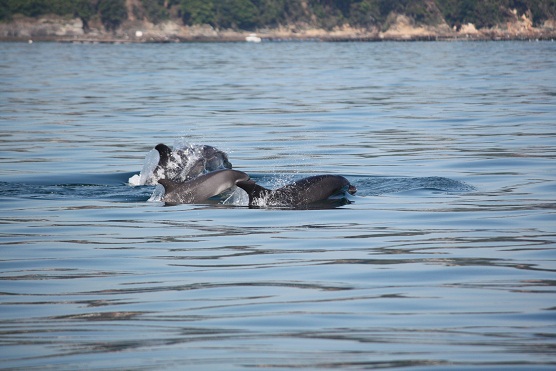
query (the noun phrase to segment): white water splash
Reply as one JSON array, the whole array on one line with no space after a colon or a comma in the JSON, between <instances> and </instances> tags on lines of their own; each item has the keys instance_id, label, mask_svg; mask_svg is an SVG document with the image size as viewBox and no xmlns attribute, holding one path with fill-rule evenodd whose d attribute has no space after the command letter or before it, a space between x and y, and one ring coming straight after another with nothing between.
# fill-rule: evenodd
<instances>
[{"instance_id":1,"label":"white water splash","mask_svg":"<svg viewBox=\"0 0 556 371\"><path fill-rule=\"evenodd\" d=\"M132 186L136 186L143 185L147 184L148 179L151 178L158 163L160 159L159 153L154 148L147 153L144 160L144 164L140 174L136 174L129 178L128 183Z\"/></svg>"},{"instance_id":2,"label":"white water splash","mask_svg":"<svg viewBox=\"0 0 556 371\"><path fill-rule=\"evenodd\" d=\"M152 194L148 200L148 202L162 202L163 198L165 194L165 190L163 186L159 184L157 184Z\"/></svg>"},{"instance_id":3,"label":"white water splash","mask_svg":"<svg viewBox=\"0 0 556 371\"><path fill-rule=\"evenodd\" d=\"M240 188L239 187L235 187L225 199L221 202L223 205L240 206L247 206L249 203L249 198L247 194L247 193Z\"/></svg>"},{"instance_id":4,"label":"white water splash","mask_svg":"<svg viewBox=\"0 0 556 371\"><path fill-rule=\"evenodd\" d=\"M166 164L163 168L157 166L160 160L160 156L157 150L153 149L146 154L143 167L140 173L129 178L128 183L133 186L146 185L155 185L162 178L166 178L177 181L185 181L209 172L221 169L231 168L231 164L227 161L227 155L223 152L211 146L199 144L191 144L183 138L179 138L174 142L174 146Z\"/></svg>"}]
</instances>

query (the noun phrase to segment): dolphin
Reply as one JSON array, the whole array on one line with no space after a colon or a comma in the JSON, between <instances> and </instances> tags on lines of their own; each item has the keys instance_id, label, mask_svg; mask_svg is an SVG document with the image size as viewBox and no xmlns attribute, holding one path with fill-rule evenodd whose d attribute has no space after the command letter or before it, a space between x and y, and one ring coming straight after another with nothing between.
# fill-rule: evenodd
<instances>
[{"instance_id":1,"label":"dolphin","mask_svg":"<svg viewBox=\"0 0 556 371\"><path fill-rule=\"evenodd\" d=\"M203 173L223 169L231 169L232 165L229 161L227 155L223 152L214 147L206 145L195 145L189 148L181 149L174 151L166 145L161 143L154 148L159 154L159 162L153 173L159 179L165 178L177 181L184 181L192 179Z\"/></svg>"},{"instance_id":2,"label":"dolphin","mask_svg":"<svg viewBox=\"0 0 556 371\"><path fill-rule=\"evenodd\" d=\"M288 206L299 207L326 200L331 196L342 191L345 191L350 194L355 194L356 190L355 186L351 185L347 179L338 175L318 175L301 179L276 190L269 190L257 184L251 179L238 181L236 185L248 193L250 206Z\"/></svg>"},{"instance_id":3,"label":"dolphin","mask_svg":"<svg viewBox=\"0 0 556 371\"><path fill-rule=\"evenodd\" d=\"M165 193L162 199L165 203L170 205L202 203L211 197L215 196L235 186L238 181L247 181L251 178L245 173L240 171L227 169L216 171L201 175L191 180L183 182L178 182L168 179L161 179L157 181L165 188Z\"/></svg>"}]
</instances>

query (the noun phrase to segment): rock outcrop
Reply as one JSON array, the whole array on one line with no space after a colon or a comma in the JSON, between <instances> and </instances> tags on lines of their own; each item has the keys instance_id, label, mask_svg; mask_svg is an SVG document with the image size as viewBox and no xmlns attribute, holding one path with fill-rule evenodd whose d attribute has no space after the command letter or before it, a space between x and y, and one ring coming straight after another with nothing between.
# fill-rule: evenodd
<instances>
[{"instance_id":1,"label":"rock outcrop","mask_svg":"<svg viewBox=\"0 0 556 371\"><path fill-rule=\"evenodd\" d=\"M85 26L81 19L56 16L52 15L35 18L17 16L8 22L0 22L0 40L9 41L24 41L28 40L74 42L174 42L197 41L241 41L254 32L225 29L216 29L209 25L185 26L180 21L168 20L157 24L144 20L126 20L120 27L113 31L107 31L100 22L88 22ZM361 28L345 25L328 30L321 29L303 24L256 30L257 35L264 40L313 40L332 41L433 40L460 39L483 40L536 39L556 39L556 20L545 21L541 27L534 27L530 17L525 14L520 16L515 12L515 16L511 21L486 29L478 29L470 23L451 28L443 20L434 25L418 23L404 14L391 13L382 29L374 28Z\"/></svg>"}]
</instances>

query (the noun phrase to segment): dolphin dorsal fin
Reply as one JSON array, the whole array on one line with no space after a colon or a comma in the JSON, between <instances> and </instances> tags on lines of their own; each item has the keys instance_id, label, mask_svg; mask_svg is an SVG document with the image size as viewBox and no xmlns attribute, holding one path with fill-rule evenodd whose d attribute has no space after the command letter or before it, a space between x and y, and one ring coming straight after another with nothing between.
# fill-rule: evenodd
<instances>
[{"instance_id":1,"label":"dolphin dorsal fin","mask_svg":"<svg viewBox=\"0 0 556 371\"><path fill-rule=\"evenodd\" d=\"M250 205L254 204L254 200L259 199L266 199L270 195L272 191L257 184L252 180L245 181L240 181L235 184L244 190L248 194L249 200Z\"/></svg>"},{"instance_id":2,"label":"dolphin dorsal fin","mask_svg":"<svg viewBox=\"0 0 556 371\"><path fill-rule=\"evenodd\" d=\"M164 187L166 194L173 191L179 184L179 183L173 181L165 178L166 179L159 179L158 182L160 184Z\"/></svg>"}]
</instances>

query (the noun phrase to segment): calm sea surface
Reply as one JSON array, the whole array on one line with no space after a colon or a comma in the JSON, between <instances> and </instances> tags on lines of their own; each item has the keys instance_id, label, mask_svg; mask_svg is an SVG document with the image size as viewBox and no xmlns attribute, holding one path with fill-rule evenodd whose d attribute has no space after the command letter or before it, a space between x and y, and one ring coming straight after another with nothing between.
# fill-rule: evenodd
<instances>
[{"instance_id":1,"label":"calm sea surface","mask_svg":"<svg viewBox=\"0 0 556 371\"><path fill-rule=\"evenodd\" d=\"M250 370L255 369L554 369L556 365L556 42L312 43L97 45L42 43L0 43L0 369ZM341 174L359 189L346 206L318 210L250 209L242 204L166 206L149 200L154 186L131 187L127 180L141 170L146 153L160 142L209 144L227 152L234 167L272 188L310 174Z\"/></svg>"}]
</instances>

